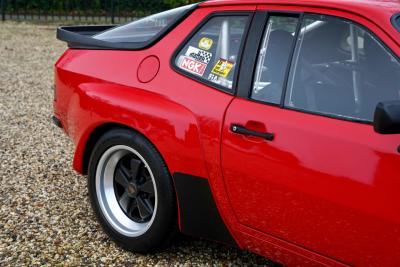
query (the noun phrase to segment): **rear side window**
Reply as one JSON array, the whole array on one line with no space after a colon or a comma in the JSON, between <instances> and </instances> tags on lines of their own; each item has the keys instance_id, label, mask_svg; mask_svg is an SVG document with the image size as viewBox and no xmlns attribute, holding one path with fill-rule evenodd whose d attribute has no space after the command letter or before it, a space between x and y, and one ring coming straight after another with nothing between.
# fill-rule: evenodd
<instances>
[{"instance_id":1,"label":"rear side window","mask_svg":"<svg viewBox=\"0 0 400 267\"><path fill-rule=\"evenodd\" d=\"M127 24L111 29L99 34L92 37L96 39L111 42L132 43L143 43L150 42L160 36L174 25L196 6L195 4L177 8L153 15L149 16Z\"/></svg>"},{"instance_id":2,"label":"rear side window","mask_svg":"<svg viewBox=\"0 0 400 267\"><path fill-rule=\"evenodd\" d=\"M377 104L382 101L400 100L400 65L398 60L374 35L364 28L356 24L346 20L334 17L313 15L306 15L301 26L290 74L285 102L286 107L358 121L371 122Z\"/></svg>"},{"instance_id":3,"label":"rear side window","mask_svg":"<svg viewBox=\"0 0 400 267\"><path fill-rule=\"evenodd\" d=\"M179 71L184 73L194 78L223 88L223 90L232 90L235 73L238 63L238 59L245 30L248 20L248 15L219 15L211 18L194 34L178 53L175 59L175 65Z\"/></svg>"}]
</instances>

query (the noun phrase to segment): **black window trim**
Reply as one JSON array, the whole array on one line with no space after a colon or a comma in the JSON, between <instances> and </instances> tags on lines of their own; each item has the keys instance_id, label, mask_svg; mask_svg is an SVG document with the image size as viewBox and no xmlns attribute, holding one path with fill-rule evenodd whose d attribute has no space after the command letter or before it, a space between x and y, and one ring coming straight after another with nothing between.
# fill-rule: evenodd
<instances>
[{"instance_id":1,"label":"black window trim","mask_svg":"<svg viewBox=\"0 0 400 267\"><path fill-rule=\"evenodd\" d=\"M400 32L400 13L398 13L394 14L391 18L391 22L392 24L396 29L397 30Z\"/></svg>"},{"instance_id":2,"label":"black window trim","mask_svg":"<svg viewBox=\"0 0 400 267\"><path fill-rule=\"evenodd\" d=\"M394 53L392 49L385 44L375 33L365 26L353 20L338 16L318 13L308 12L278 11L274 10L265 10L256 12L264 16L265 20L262 33L257 30L259 36L257 44L251 44L246 47L246 54L251 53L251 51L257 51L256 55L252 61L253 67L251 68L251 72L247 71L241 73L241 77L239 79L245 80L242 85L245 87L239 87L238 96L252 102L303 113L313 115L321 116L334 119L369 125L373 125L373 121L359 119L343 116L333 114L321 113L323 112L305 110L293 107L286 106L285 101L289 79L293 61L293 58L298 41L298 36L305 16L313 16L318 17L322 16L336 18L353 24L361 28L373 36L376 41L392 56L400 63L400 57ZM254 80L254 71L256 67L263 34L264 32L270 17L275 15L287 16L289 17L299 15L299 20L295 35L295 41L293 44L285 74L284 86L282 92L280 104L271 103L264 101L256 100L251 98L251 94ZM398 13L396 19L400 17L400 13Z\"/></svg>"},{"instance_id":3,"label":"black window trim","mask_svg":"<svg viewBox=\"0 0 400 267\"><path fill-rule=\"evenodd\" d=\"M173 54L170 60L170 65L173 70L180 74L198 82L206 85L210 87L231 95L236 95L238 81L238 77L240 72L242 60L244 53L244 48L247 42L247 39L250 27L252 25L255 11L250 10L236 10L232 11L219 11L213 12L209 14L197 25L177 48ZM212 18L217 17L225 17L227 16L246 16L248 17L242 38L238 54L238 57L236 62L236 66L233 78L232 88L230 89L218 84L212 82L205 78L192 74L181 69L175 63L177 58L179 54L187 43L198 33L201 28L209 22Z\"/></svg>"}]
</instances>

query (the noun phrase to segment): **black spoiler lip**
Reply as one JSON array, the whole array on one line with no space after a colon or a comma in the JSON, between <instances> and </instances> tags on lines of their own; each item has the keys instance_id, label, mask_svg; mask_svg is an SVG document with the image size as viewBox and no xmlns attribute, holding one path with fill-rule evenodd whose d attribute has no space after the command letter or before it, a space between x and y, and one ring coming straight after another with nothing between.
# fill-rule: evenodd
<instances>
[{"instance_id":1,"label":"black spoiler lip","mask_svg":"<svg viewBox=\"0 0 400 267\"><path fill-rule=\"evenodd\" d=\"M82 26L62 26L57 29L57 39L67 42L69 48L76 49L105 50L142 50L147 48L156 43L172 30L178 24L186 18L197 8L199 4L193 4L193 6L181 15L175 18L174 22L148 41L144 42L112 42L91 38L96 34L110 29L119 25L104 25Z\"/></svg>"},{"instance_id":2,"label":"black spoiler lip","mask_svg":"<svg viewBox=\"0 0 400 267\"><path fill-rule=\"evenodd\" d=\"M149 43L114 43L96 39L91 37L97 34L117 26L118 25L94 25L92 26L62 26L57 28L57 39L67 42L69 48L77 49L110 50L137 50L145 48Z\"/></svg>"}]
</instances>

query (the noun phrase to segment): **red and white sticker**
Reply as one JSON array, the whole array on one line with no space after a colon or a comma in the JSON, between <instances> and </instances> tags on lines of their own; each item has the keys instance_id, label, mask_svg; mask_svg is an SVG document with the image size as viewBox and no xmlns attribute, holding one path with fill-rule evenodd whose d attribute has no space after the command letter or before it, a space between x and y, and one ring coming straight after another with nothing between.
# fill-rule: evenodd
<instances>
[{"instance_id":1,"label":"red and white sticker","mask_svg":"<svg viewBox=\"0 0 400 267\"><path fill-rule=\"evenodd\" d=\"M181 68L186 70L194 74L202 76L206 70L207 64L197 61L189 57L183 56L181 61L180 66Z\"/></svg>"}]
</instances>

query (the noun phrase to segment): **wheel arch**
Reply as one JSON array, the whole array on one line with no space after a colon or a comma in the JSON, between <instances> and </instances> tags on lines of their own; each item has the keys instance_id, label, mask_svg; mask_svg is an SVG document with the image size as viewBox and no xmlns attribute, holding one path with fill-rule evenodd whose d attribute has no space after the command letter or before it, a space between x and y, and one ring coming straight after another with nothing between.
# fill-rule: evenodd
<instances>
[{"instance_id":1,"label":"wheel arch","mask_svg":"<svg viewBox=\"0 0 400 267\"><path fill-rule=\"evenodd\" d=\"M88 171L89 163L91 154L98 140L106 133L112 130L117 129L123 129L130 130L140 135L148 141L155 149L159 154L168 170L171 176L171 173L165 160L162 154L155 144L141 132L131 126L125 125L120 123L112 122L106 122L95 127L90 133L84 145L82 156L80 160L81 161L80 166L81 166L80 171L82 174L87 175Z\"/></svg>"}]
</instances>

